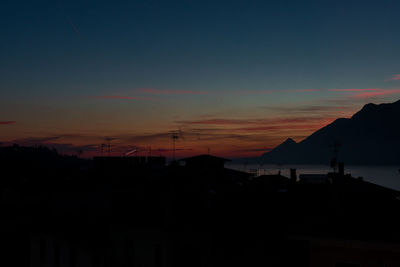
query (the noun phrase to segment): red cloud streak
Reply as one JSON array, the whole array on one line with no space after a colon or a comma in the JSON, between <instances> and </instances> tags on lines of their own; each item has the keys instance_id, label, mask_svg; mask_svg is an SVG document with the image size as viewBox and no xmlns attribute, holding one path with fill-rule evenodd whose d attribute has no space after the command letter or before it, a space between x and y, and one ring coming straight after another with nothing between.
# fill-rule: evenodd
<instances>
[{"instance_id":1,"label":"red cloud streak","mask_svg":"<svg viewBox=\"0 0 400 267\"><path fill-rule=\"evenodd\" d=\"M294 92L316 92L321 90L315 89L292 89L294 90L289 90L287 91Z\"/></svg>"},{"instance_id":2,"label":"red cloud streak","mask_svg":"<svg viewBox=\"0 0 400 267\"><path fill-rule=\"evenodd\" d=\"M252 120L236 119L222 119L218 118L214 119L198 120L191 121L189 120L177 121L177 123L187 124L189 125L193 124L206 125L264 125L269 124L267 125L285 124L292 123L292 124L308 122L319 122L323 120L328 120L332 119L328 117L327 118L315 117L302 117L304 118L298 117L300 118L289 118L267 119Z\"/></svg>"},{"instance_id":3,"label":"red cloud streak","mask_svg":"<svg viewBox=\"0 0 400 267\"><path fill-rule=\"evenodd\" d=\"M340 92L362 92L379 91L383 89L378 88L367 88L361 89L355 88L351 88L349 89L329 89L329 91Z\"/></svg>"},{"instance_id":4,"label":"red cloud streak","mask_svg":"<svg viewBox=\"0 0 400 267\"><path fill-rule=\"evenodd\" d=\"M373 97L383 96L396 94L400 93L400 89L399 88L393 89L373 88L369 88L359 89L352 88L350 89L329 89L329 91L340 92L349 92L353 93L350 97L350 98L359 99L363 99Z\"/></svg>"},{"instance_id":5,"label":"red cloud streak","mask_svg":"<svg viewBox=\"0 0 400 267\"><path fill-rule=\"evenodd\" d=\"M200 94L204 94L204 92L188 90L168 90L170 89L164 90L148 88L143 88L138 90L138 91L142 93L158 95L188 95L192 94L196 95Z\"/></svg>"},{"instance_id":6,"label":"red cloud streak","mask_svg":"<svg viewBox=\"0 0 400 267\"><path fill-rule=\"evenodd\" d=\"M385 80L388 81L395 81L400 80L400 74L395 74L397 75L393 75L390 79Z\"/></svg>"},{"instance_id":7,"label":"red cloud streak","mask_svg":"<svg viewBox=\"0 0 400 267\"><path fill-rule=\"evenodd\" d=\"M0 125L11 125L16 123L16 121L0 121Z\"/></svg>"},{"instance_id":8,"label":"red cloud streak","mask_svg":"<svg viewBox=\"0 0 400 267\"><path fill-rule=\"evenodd\" d=\"M330 123L331 121L326 123L306 124L289 124L270 126L265 126L251 127L241 128L236 130L247 131L251 131L249 132L255 131L259 131L278 130L313 130L321 128L326 125Z\"/></svg>"},{"instance_id":9,"label":"red cloud streak","mask_svg":"<svg viewBox=\"0 0 400 267\"><path fill-rule=\"evenodd\" d=\"M89 98L102 99L117 99L134 100L143 100L146 98L131 96L127 96L111 95L106 95L102 96L93 96Z\"/></svg>"},{"instance_id":10,"label":"red cloud streak","mask_svg":"<svg viewBox=\"0 0 400 267\"><path fill-rule=\"evenodd\" d=\"M352 98L361 99L369 98L373 97L384 96L388 95L399 94L400 93L400 89L382 89L382 90L367 92L362 92L355 94L351 96Z\"/></svg>"}]
</instances>

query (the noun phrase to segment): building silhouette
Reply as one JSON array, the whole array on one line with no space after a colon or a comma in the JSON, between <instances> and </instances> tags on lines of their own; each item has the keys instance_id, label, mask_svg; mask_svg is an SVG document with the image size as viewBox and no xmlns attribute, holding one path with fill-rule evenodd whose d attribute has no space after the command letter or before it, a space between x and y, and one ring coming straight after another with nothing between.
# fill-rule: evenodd
<instances>
[{"instance_id":1,"label":"building silhouette","mask_svg":"<svg viewBox=\"0 0 400 267\"><path fill-rule=\"evenodd\" d=\"M155 267L184 266L334 266L400 266L400 212L400 192L370 183L345 174L343 165L336 173L317 175L297 174L293 168L290 178L279 174L258 176L225 168L226 159L205 155L183 159L184 164L166 165L163 158L110 157L96 158L92 161L76 163L74 158L66 159L50 151L10 148L9 152L1 151L4 176L1 182L1 251L0 266L28 266L32 267L57 266L63 267L98 266L143 266ZM27 167L23 159L27 150L30 157L36 153L51 153L43 157L58 164L31 164ZM21 155L9 157L3 156L10 153Z\"/></svg>"}]
</instances>

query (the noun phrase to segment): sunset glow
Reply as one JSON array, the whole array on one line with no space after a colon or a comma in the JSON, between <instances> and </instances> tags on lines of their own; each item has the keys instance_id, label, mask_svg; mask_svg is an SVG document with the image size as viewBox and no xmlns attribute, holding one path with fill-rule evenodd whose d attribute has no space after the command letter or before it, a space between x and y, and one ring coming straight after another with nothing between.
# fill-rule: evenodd
<instances>
[{"instance_id":1,"label":"sunset glow","mask_svg":"<svg viewBox=\"0 0 400 267\"><path fill-rule=\"evenodd\" d=\"M315 131L341 117L350 117L365 104L371 102L379 103L396 101L400 96L400 63L396 58L400 40L394 37L398 29L398 2L376 7L370 3L362 3L363 13L357 3L305 5L295 1L287 5L277 3L247 1L195 2L172 1L168 3L140 1L123 2L114 5L109 2L71 1L47 2L16 1L4 6L2 13L0 78L0 142L4 145L16 143L23 145L44 145L52 147L63 153L74 154L81 150L83 158L102 154L102 144L110 144L111 155L123 155L134 148L144 154L149 153L171 156L173 130L183 134L176 140L177 156L182 157L207 152L226 157L257 156L272 149L289 137L299 142Z\"/></svg>"}]
</instances>

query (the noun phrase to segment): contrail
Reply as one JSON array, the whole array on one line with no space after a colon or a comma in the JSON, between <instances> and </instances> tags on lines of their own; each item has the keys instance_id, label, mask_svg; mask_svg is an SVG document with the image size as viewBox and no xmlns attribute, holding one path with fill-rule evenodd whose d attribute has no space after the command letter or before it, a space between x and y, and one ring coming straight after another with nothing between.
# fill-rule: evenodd
<instances>
[{"instance_id":1,"label":"contrail","mask_svg":"<svg viewBox=\"0 0 400 267\"><path fill-rule=\"evenodd\" d=\"M69 23L72 27L74 31L81 40L82 40L82 38L81 34L77 28L73 23L69 16L65 15L65 16Z\"/></svg>"},{"instance_id":2,"label":"contrail","mask_svg":"<svg viewBox=\"0 0 400 267\"><path fill-rule=\"evenodd\" d=\"M78 38L82 40L83 39L81 34L77 27L75 25L72 21L71 19L66 13L62 5L62 4L61 0L57 0L58 6L60 10L64 15L69 24L71 25L74 31L78 37Z\"/></svg>"}]
</instances>

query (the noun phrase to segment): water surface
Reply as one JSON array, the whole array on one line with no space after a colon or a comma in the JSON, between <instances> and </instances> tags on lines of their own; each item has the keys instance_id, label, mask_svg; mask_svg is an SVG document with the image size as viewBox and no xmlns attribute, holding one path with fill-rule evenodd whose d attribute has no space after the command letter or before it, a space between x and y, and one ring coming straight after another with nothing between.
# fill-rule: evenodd
<instances>
[{"instance_id":1,"label":"water surface","mask_svg":"<svg viewBox=\"0 0 400 267\"><path fill-rule=\"evenodd\" d=\"M354 177L363 177L364 180L400 191L400 175L399 170L400 166L376 166L354 165L345 166L345 173L350 174ZM279 165L237 164L226 164L227 168L244 171L257 173L257 175L270 174L276 174L280 171L282 175L289 177L290 175L290 168L294 168L297 169L297 174L325 174L334 170L328 165Z\"/></svg>"}]
</instances>

